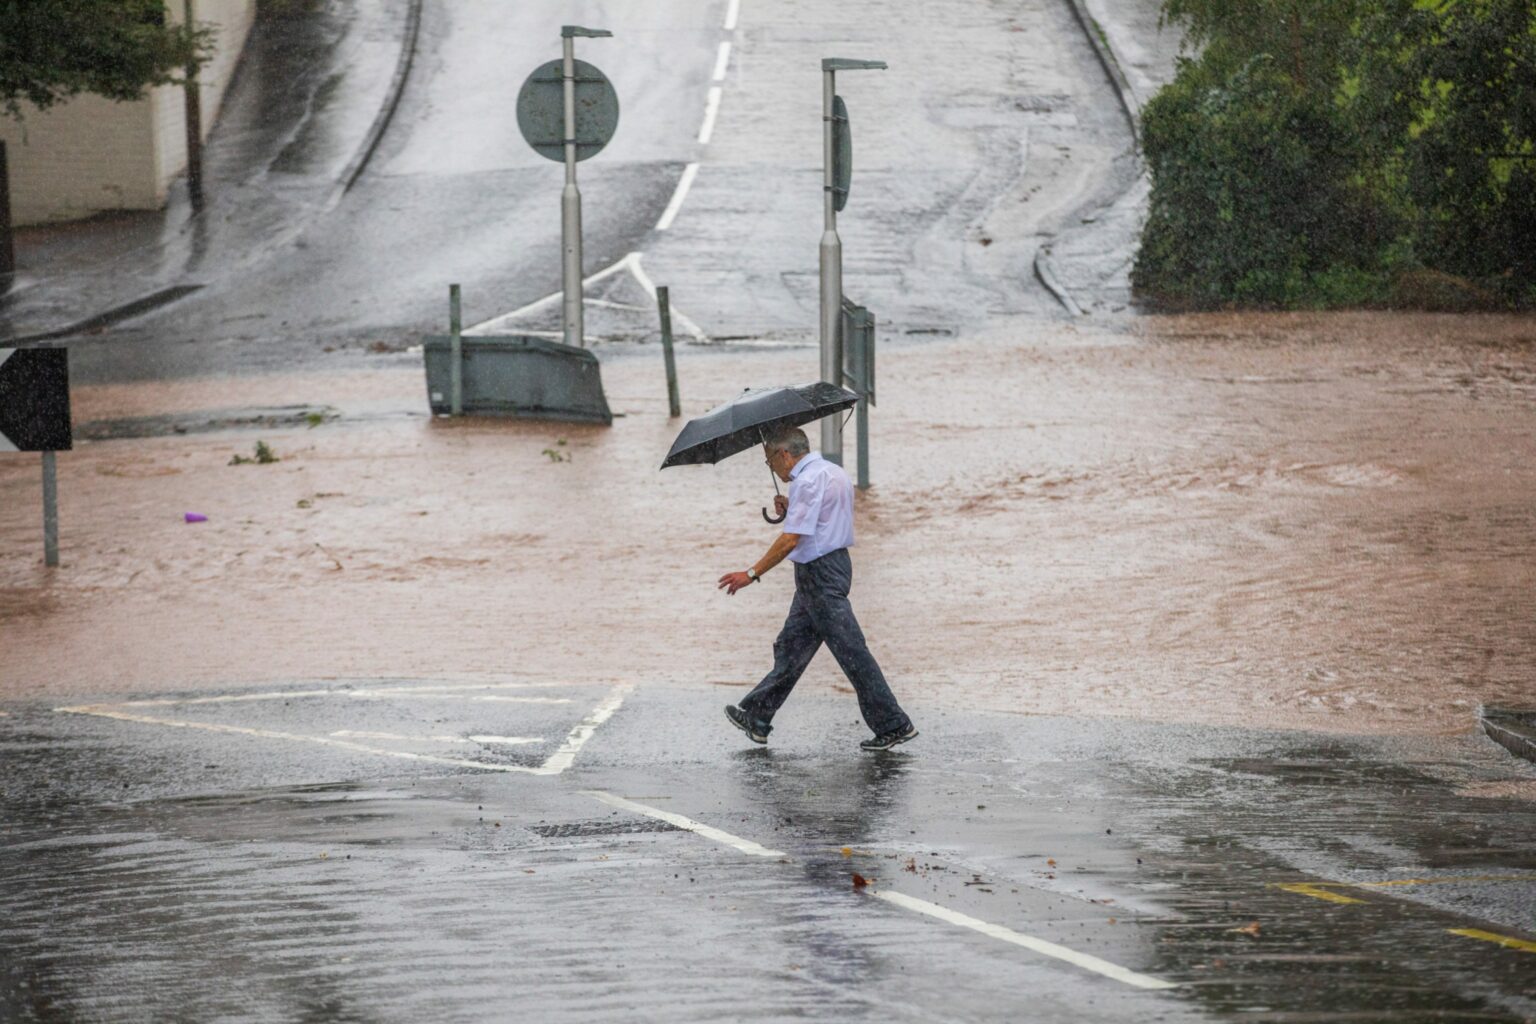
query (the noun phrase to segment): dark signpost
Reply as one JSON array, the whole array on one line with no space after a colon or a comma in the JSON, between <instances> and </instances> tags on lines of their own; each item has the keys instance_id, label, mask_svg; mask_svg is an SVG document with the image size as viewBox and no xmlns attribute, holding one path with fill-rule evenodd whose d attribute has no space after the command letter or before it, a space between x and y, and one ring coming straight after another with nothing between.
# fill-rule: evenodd
<instances>
[{"instance_id":1,"label":"dark signpost","mask_svg":"<svg viewBox=\"0 0 1536 1024\"><path fill-rule=\"evenodd\" d=\"M42 452L45 565L58 567L58 524L55 452L72 449L72 431L68 387L67 348L0 349L0 451L37 451Z\"/></svg>"}]
</instances>

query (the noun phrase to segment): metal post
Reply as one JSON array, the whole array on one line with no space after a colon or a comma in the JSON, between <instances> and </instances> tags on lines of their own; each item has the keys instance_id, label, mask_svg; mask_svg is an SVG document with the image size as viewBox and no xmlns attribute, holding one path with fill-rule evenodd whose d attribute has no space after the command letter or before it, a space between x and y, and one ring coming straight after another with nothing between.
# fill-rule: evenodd
<instances>
[{"instance_id":1,"label":"metal post","mask_svg":"<svg viewBox=\"0 0 1536 1024\"><path fill-rule=\"evenodd\" d=\"M14 278L15 260L9 193L8 167L5 141L0 140L0 295L4 295L8 290Z\"/></svg>"},{"instance_id":2,"label":"metal post","mask_svg":"<svg viewBox=\"0 0 1536 1024\"><path fill-rule=\"evenodd\" d=\"M450 412L452 416L461 416L463 412L463 364L461 326L461 306L460 285L455 283L449 285L450 319Z\"/></svg>"},{"instance_id":3,"label":"metal post","mask_svg":"<svg viewBox=\"0 0 1536 1024\"><path fill-rule=\"evenodd\" d=\"M823 67L824 229L819 248L820 280L820 340L821 376L823 381L841 386L842 353L841 348L842 257L840 240L836 228L834 153L835 144L833 110L835 91L835 71ZM821 451L823 457L837 464L842 464L842 420L835 415L822 420Z\"/></svg>"},{"instance_id":4,"label":"metal post","mask_svg":"<svg viewBox=\"0 0 1536 1024\"><path fill-rule=\"evenodd\" d=\"M869 436L869 396L871 388L871 352L873 333L862 310L849 319L851 330L845 340L850 360L850 375L853 379L853 385L860 397L855 410L857 457L856 483L859 489L868 489L870 481Z\"/></svg>"},{"instance_id":5,"label":"metal post","mask_svg":"<svg viewBox=\"0 0 1536 1024\"><path fill-rule=\"evenodd\" d=\"M42 469L45 564L49 568L59 567L56 462L54 451L43 451L42 456Z\"/></svg>"},{"instance_id":6,"label":"metal post","mask_svg":"<svg viewBox=\"0 0 1536 1024\"><path fill-rule=\"evenodd\" d=\"M184 71L184 91L187 153L188 192L193 211L201 211L204 204L200 88L198 80L199 67L195 57L190 57ZM195 39L194 0L184 0L184 28L189 42Z\"/></svg>"},{"instance_id":7,"label":"metal post","mask_svg":"<svg viewBox=\"0 0 1536 1024\"><path fill-rule=\"evenodd\" d=\"M669 417L676 418L681 416L680 400L675 361L669 299L669 290L665 285L655 289L661 325L661 337L667 381L669 408Z\"/></svg>"},{"instance_id":8,"label":"metal post","mask_svg":"<svg viewBox=\"0 0 1536 1024\"><path fill-rule=\"evenodd\" d=\"M565 184L562 194L563 290L563 336L566 344L584 347L582 268L581 200L576 177L577 152L575 114L575 72L574 39L571 34L563 34L563 73Z\"/></svg>"}]
</instances>

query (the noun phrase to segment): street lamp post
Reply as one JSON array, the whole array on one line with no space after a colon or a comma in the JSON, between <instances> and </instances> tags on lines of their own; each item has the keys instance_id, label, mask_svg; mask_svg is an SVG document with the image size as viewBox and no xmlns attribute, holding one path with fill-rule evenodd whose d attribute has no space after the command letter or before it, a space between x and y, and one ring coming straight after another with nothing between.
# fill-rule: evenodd
<instances>
[{"instance_id":1,"label":"street lamp post","mask_svg":"<svg viewBox=\"0 0 1536 1024\"><path fill-rule=\"evenodd\" d=\"M824 201L824 228L819 247L820 284L820 359L822 380L839 386L843 385L843 357L841 332L842 302L842 248L836 225L839 189L846 190L846 182L839 182L836 156L840 134L837 124L835 75L838 70L887 69L884 61L823 58L822 63L823 81ZM821 451L824 458L842 464L842 422L835 415L822 420Z\"/></svg>"}]
</instances>

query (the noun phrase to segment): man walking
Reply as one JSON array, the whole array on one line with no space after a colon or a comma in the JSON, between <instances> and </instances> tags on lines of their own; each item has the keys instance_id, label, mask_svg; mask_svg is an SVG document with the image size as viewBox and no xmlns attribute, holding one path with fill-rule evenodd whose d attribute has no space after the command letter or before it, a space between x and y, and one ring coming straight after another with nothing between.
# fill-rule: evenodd
<instances>
[{"instance_id":1,"label":"man walking","mask_svg":"<svg viewBox=\"0 0 1536 1024\"><path fill-rule=\"evenodd\" d=\"M853 571L847 548L853 545L853 488L844 469L810 450L805 432L793 427L765 440L764 450L768 467L789 486L789 494L775 498L776 512L784 516L783 531L760 560L748 570L722 575L717 586L732 596L788 557L795 565L795 593L787 619L774 643L774 669L736 706L726 706L726 716L755 743L766 744L772 720L823 642L827 645L855 689L863 718L875 735L859 744L864 750L883 750L917 737L917 730L900 706L871 654L848 599Z\"/></svg>"}]
</instances>

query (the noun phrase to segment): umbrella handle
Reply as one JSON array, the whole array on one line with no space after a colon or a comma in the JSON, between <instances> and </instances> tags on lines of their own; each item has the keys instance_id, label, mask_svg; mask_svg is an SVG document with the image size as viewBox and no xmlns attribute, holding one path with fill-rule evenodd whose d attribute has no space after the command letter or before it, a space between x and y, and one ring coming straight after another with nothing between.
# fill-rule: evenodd
<instances>
[{"instance_id":1,"label":"umbrella handle","mask_svg":"<svg viewBox=\"0 0 1536 1024\"><path fill-rule=\"evenodd\" d=\"M788 514L781 514L776 518L769 515L765 506L761 510L762 517L767 523L774 524L782 523Z\"/></svg>"}]
</instances>

